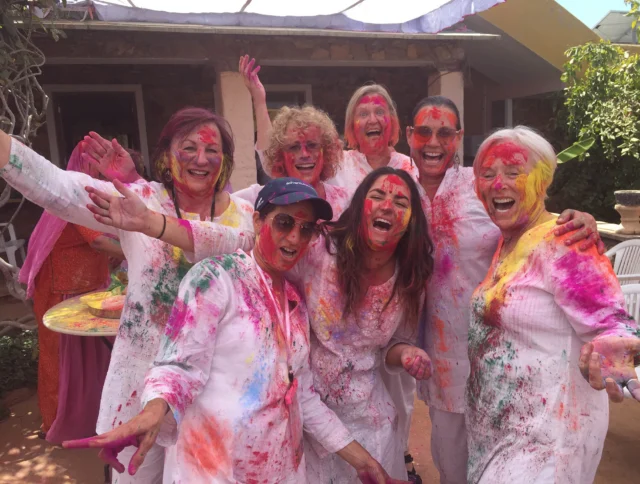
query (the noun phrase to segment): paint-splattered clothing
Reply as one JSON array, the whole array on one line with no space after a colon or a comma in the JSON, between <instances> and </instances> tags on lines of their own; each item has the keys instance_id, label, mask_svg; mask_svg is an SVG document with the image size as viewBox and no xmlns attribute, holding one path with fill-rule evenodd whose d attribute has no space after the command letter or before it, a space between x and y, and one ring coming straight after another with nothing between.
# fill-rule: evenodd
<instances>
[{"instance_id":1,"label":"paint-splattered clothing","mask_svg":"<svg viewBox=\"0 0 640 484\"><path fill-rule=\"evenodd\" d=\"M323 183L326 196L326 200L331 206L333 210L333 220L337 220L342 213L349 205L352 194L345 189L340 187ZM258 184L254 184L246 188L237 191L233 194L254 205L259 193L263 186Z\"/></svg>"},{"instance_id":2,"label":"paint-splattered clothing","mask_svg":"<svg viewBox=\"0 0 640 484\"><path fill-rule=\"evenodd\" d=\"M339 285L335 257L327 252L323 242L313 245L297 265L294 278L303 288L309 310L311 329L311 364L315 388L325 403L336 413L358 442L366 448L383 466L392 477L407 479L403 458L404 444L396 433L398 423L395 407L381 379L380 368L383 363L384 350L390 343L394 335L405 340L410 332L404 326L403 308L397 294L383 311L385 304L390 298L397 273L385 283L369 288L356 315L343 316L344 299ZM336 456L321 452L311 437L304 440L309 481L316 483L358 483L355 471Z\"/></svg>"},{"instance_id":3,"label":"paint-splattered clothing","mask_svg":"<svg viewBox=\"0 0 640 484\"><path fill-rule=\"evenodd\" d=\"M631 335L638 325L627 315L620 287L606 257L597 255L595 247L584 253L563 244L568 236L554 237L555 219L525 232L511 253L499 261L500 244L486 278L473 294L472 305L473 316L469 330L469 351L471 370L467 390L467 426L469 438L469 482L490 484L509 482L583 484L592 482L600 459L608 424L608 403L606 393L593 390L579 372L578 363L581 346L599 335Z\"/></svg>"},{"instance_id":4,"label":"paint-splattered clothing","mask_svg":"<svg viewBox=\"0 0 640 484\"><path fill-rule=\"evenodd\" d=\"M131 419L141 411L140 399L145 373L156 355L161 337L181 280L191 266L182 251L158 240L136 232L120 231L97 222L85 205L92 203L84 187L91 186L109 193L119 194L110 182L100 181L80 172L62 171L47 160L15 140L12 139L10 161L0 172L0 176L29 199L64 220L96 230L117 235L128 262L128 291L102 395L100 412L96 432L103 433ZM175 207L164 186L158 183L140 180L128 186L154 211L175 216ZM229 208L215 222L240 229L253 231L252 217L253 209L248 203L232 196ZM237 250L238 237L214 232L216 224L210 223L206 234L199 237L209 240L209 248L219 254ZM198 214L181 213L185 219L198 218Z\"/></svg>"},{"instance_id":5,"label":"paint-splattered clothing","mask_svg":"<svg viewBox=\"0 0 640 484\"><path fill-rule=\"evenodd\" d=\"M464 413L464 396L467 377L469 373L468 346L468 329L470 317L470 302L472 293L485 277L500 236L500 231L492 222L475 192L473 169L469 167L451 168L447 170L434 199L430 200L419 184L422 205L428 220L430 233L434 246L434 270L427 287L426 319L423 323L421 334L421 345L433 360L434 374L429 380L418 382L419 397L430 406L439 410L456 413Z\"/></svg>"},{"instance_id":6,"label":"paint-splattered clothing","mask_svg":"<svg viewBox=\"0 0 640 484\"><path fill-rule=\"evenodd\" d=\"M351 196L365 177L373 170L367 161L366 155L356 150L345 150L343 153L344 157L334 177L326 181L327 184L334 185L345 188ZM389 162L387 166L405 171L408 173L417 181L419 173L417 166L413 163L409 157L403 154L393 151Z\"/></svg>"},{"instance_id":7,"label":"paint-splattered clothing","mask_svg":"<svg viewBox=\"0 0 640 484\"><path fill-rule=\"evenodd\" d=\"M302 429L316 437L328 452L337 452L353 440L347 430L321 400L314 390L309 364L309 327L306 307L297 290L285 280L285 295L290 307L291 351L289 363L298 382L297 398L288 406L284 396L290 388L287 361L287 346L283 323L265 285L273 283L266 273L263 281L251 256L240 250L233 254L207 259L194 266L183 280L156 359L146 378L143 401L161 397L170 404L178 426L174 461L167 460L165 472L175 483L306 483L302 441ZM172 443L176 433L164 434L165 443Z\"/></svg>"}]
</instances>

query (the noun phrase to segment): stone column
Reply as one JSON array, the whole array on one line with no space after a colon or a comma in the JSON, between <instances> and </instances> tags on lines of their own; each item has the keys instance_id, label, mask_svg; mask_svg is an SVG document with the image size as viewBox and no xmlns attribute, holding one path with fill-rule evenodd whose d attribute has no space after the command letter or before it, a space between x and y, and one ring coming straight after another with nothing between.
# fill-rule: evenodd
<instances>
[{"instance_id":1,"label":"stone column","mask_svg":"<svg viewBox=\"0 0 640 484\"><path fill-rule=\"evenodd\" d=\"M428 96L439 95L444 96L452 100L459 109L461 122L464 129L464 77L462 71L440 71L429 76L428 81ZM458 153L462 164L463 161L463 143L461 143Z\"/></svg>"},{"instance_id":2,"label":"stone column","mask_svg":"<svg viewBox=\"0 0 640 484\"><path fill-rule=\"evenodd\" d=\"M254 124L252 100L249 92L245 86L241 75L236 71L216 69L217 73L217 79L215 96L217 112L226 118L232 128L235 144L234 158L235 166L231 178L231 183L233 191L245 188L257 181L254 142Z\"/></svg>"}]
</instances>

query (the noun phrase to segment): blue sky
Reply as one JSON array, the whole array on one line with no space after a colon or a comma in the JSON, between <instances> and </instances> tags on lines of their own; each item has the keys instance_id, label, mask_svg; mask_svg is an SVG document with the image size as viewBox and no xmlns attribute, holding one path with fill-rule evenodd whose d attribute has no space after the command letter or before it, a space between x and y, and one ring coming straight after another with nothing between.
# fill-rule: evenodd
<instances>
[{"instance_id":1,"label":"blue sky","mask_svg":"<svg viewBox=\"0 0 640 484\"><path fill-rule=\"evenodd\" d=\"M624 0L556 0L556 2L565 8L589 27L592 28L611 10L623 10L628 11L629 9L624 2Z\"/></svg>"}]
</instances>

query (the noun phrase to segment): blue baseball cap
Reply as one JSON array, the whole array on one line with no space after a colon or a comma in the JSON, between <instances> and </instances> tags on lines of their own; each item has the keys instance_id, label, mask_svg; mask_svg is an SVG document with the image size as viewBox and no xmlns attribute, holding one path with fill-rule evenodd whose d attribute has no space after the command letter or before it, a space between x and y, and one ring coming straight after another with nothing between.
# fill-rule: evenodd
<instances>
[{"instance_id":1,"label":"blue baseball cap","mask_svg":"<svg viewBox=\"0 0 640 484\"><path fill-rule=\"evenodd\" d=\"M331 205L325 200L320 197L312 186L296 178L285 177L274 179L270 181L263 187L259 193L254 207L256 211L262 210L267 204L271 204L281 206L290 205L302 201L309 200L313 205L315 214L319 219L330 220L333 218L333 211Z\"/></svg>"}]
</instances>

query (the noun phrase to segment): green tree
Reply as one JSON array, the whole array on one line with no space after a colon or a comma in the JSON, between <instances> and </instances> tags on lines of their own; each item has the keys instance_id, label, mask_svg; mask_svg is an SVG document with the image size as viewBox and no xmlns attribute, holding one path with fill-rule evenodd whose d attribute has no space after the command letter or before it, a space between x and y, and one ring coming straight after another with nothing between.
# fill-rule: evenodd
<instances>
[{"instance_id":1,"label":"green tree","mask_svg":"<svg viewBox=\"0 0 640 484\"><path fill-rule=\"evenodd\" d=\"M620 189L640 189L640 58L608 42L603 41L598 43L589 43L569 49L562 79L565 84L565 102L562 116L566 123L569 138L573 141L594 138L595 142L585 155L567 162L559 167L554 183L550 189L549 208L556 210L568 207L577 208L591 213L599 219L615 222L620 218L613 208L614 202L613 191Z\"/></svg>"}]
</instances>

